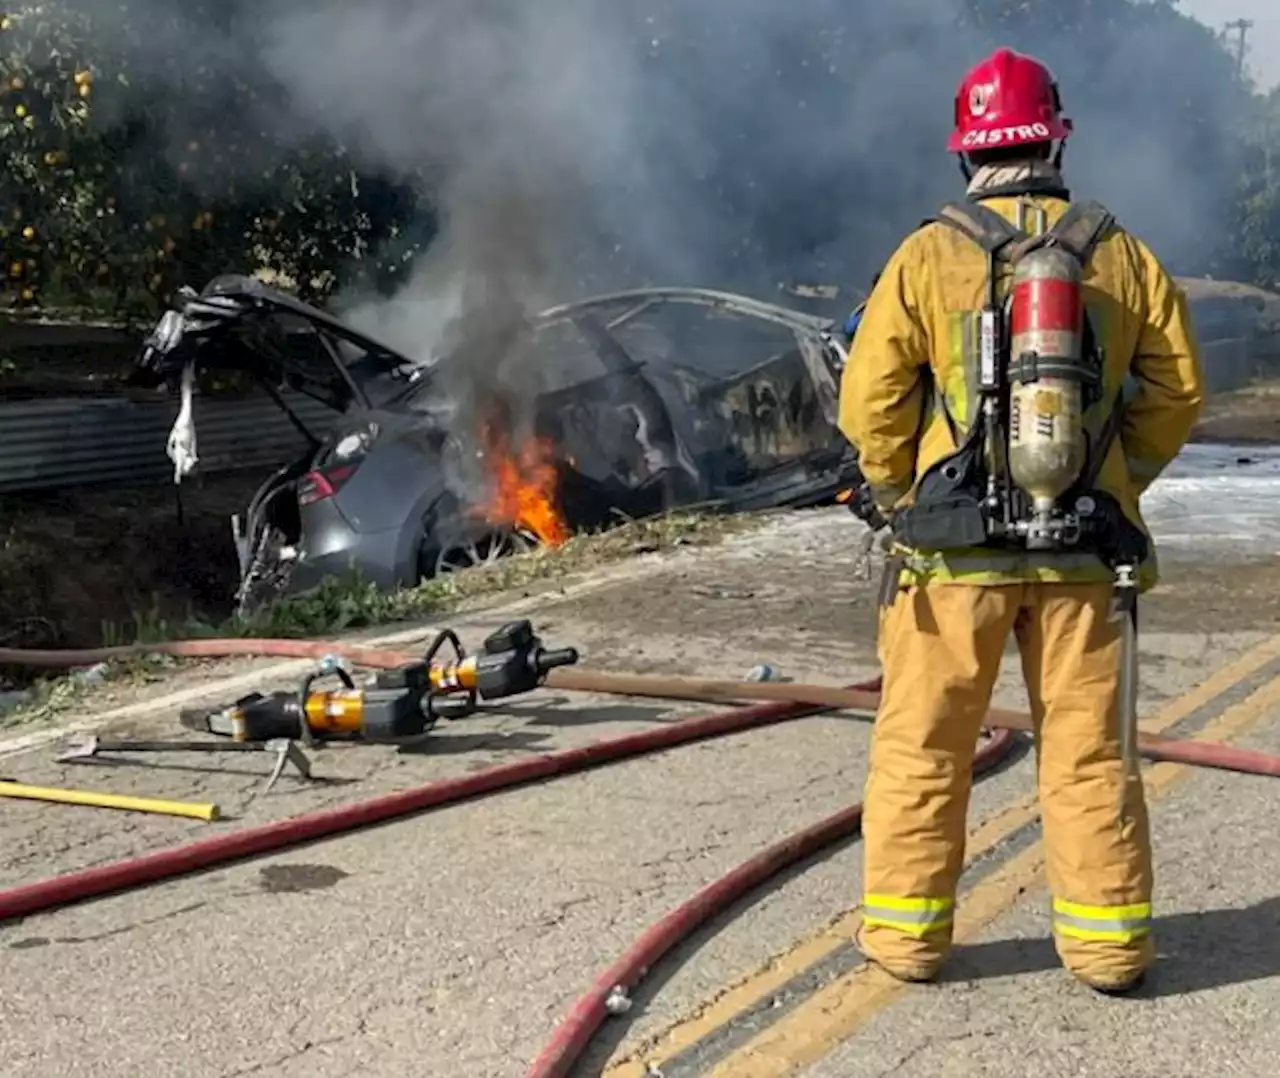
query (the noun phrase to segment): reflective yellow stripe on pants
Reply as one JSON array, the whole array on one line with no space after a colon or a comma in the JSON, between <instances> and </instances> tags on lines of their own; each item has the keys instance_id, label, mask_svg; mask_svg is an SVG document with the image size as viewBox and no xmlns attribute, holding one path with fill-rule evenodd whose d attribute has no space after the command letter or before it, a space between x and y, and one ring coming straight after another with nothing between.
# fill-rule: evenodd
<instances>
[{"instance_id":1,"label":"reflective yellow stripe on pants","mask_svg":"<svg viewBox=\"0 0 1280 1078\"><path fill-rule=\"evenodd\" d=\"M1111 906L1095 906L1078 904L1055 898L1053 902L1053 922L1055 931L1062 935L1082 940L1092 940L1122 943L1129 943L1146 937L1151 931L1152 907L1148 902Z\"/></svg>"},{"instance_id":2,"label":"reflective yellow stripe on pants","mask_svg":"<svg viewBox=\"0 0 1280 1078\"><path fill-rule=\"evenodd\" d=\"M887 927L920 938L951 925L953 919L954 901L950 899L900 897L881 894L867 894L864 899L863 920L865 925Z\"/></svg>"}]
</instances>

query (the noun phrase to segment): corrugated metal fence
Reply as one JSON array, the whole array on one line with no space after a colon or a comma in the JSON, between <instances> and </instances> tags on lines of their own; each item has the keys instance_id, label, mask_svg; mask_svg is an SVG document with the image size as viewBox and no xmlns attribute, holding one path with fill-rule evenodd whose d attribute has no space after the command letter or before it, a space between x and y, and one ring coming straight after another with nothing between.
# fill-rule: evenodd
<instances>
[{"instance_id":1,"label":"corrugated metal fence","mask_svg":"<svg viewBox=\"0 0 1280 1078\"><path fill-rule=\"evenodd\" d=\"M1249 286L1220 281L1180 278L1179 282L1188 296L1193 321L1202 345L1206 387L1211 394L1239 388L1258 376L1274 376L1280 368L1280 296Z\"/></svg>"},{"instance_id":2,"label":"corrugated metal fence","mask_svg":"<svg viewBox=\"0 0 1280 1078\"><path fill-rule=\"evenodd\" d=\"M0 404L0 493L51 490L112 483L148 484L172 481L173 467L166 454L167 435L178 413L177 400L138 402L122 398L100 399L58 399ZM196 399L193 406L200 474L214 474L242 468L279 465L301 454L306 441L273 401L262 395L237 401ZM315 401L293 394L285 397L307 427L320 436L330 429L337 415Z\"/></svg>"},{"instance_id":3,"label":"corrugated metal fence","mask_svg":"<svg viewBox=\"0 0 1280 1078\"><path fill-rule=\"evenodd\" d=\"M1224 392L1238 388L1259 377L1273 377L1280 372L1280 338L1236 338L1206 341L1202 345L1202 356L1207 391L1211 394Z\"/></svg>"}]
</instances>

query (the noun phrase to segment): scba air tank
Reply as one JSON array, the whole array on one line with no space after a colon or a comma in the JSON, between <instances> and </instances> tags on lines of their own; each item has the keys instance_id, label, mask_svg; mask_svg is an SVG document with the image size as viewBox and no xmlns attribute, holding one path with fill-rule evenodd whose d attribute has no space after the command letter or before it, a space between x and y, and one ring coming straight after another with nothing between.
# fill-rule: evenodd
<instances>
[{"instance_id":1,"label":"scba air tank","mask_svg":"<svg viewBox=\"0 0 1280 1078\"><path fill-rule=\"evenodd\" d=\"M1061 248L1046 246L1026 253L1015 266L1010 301L1010 374L1009 466L1012 480L1031 501L1032 514L1025 537L1030 548L1047 548L1058 544L1053 514L1059 498L1076 482L1084 465L1087 449L1082 423L1084 323L1082 273L1079 261Z\"/></svg>"}]
</instances>

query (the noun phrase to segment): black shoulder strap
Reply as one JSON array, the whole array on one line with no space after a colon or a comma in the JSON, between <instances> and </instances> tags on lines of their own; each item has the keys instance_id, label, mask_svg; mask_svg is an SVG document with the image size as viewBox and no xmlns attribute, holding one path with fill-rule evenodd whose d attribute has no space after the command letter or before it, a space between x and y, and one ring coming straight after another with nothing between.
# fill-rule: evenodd
<instances>
[{"instance_id":1,"label":"black shoulder strap","mask_svg":"<svg viewBox=\"0 0 1280 1078\"><path fill-rule=\"evenodd\" d=\"M1116 394L1109 412L1089 447L1087 462L1078 484L1082 490L1089 490L1095 485L1114 441L1119 434L1124 415L1123 386Z\"/></svg>"},{"instance_id":2,"label":"black shoulder strap","mask_svg":"<svg viewBox=\"0 0 1280 1078\"><path fill-rule=\"evenodd\" d=\"M945 203L935 217L925 220L925 224L936 222L951 227L971 239L989 254L998 256L1008 245L1025 238L1025 234L996 212L973 200Z\"/></svg>"},{"instance_id":3,"label":"black shoulder strap","mask_svg":"<svg viewBox=\"0 0 1280 1078\"><path fill-rule=\"evenodd\" d=\"M1082 265L1086 265L1100 242L1115 223L1114 215L1097 201L1072 203L1046 234L1046 238L1051 238L1053 243L1066 249L1076 257Z\"/></svg>"},{"instance_id":4,"label":"black shoulder strap","mask_svg":"<svg viewBox=\"0 0 1280 1078\"><path fill-rule=\"evenodd\" d=\"M946 203L934 217L926 219L922 224L942 223L964 234L989 254L1010 261L1015 261L1029 251L1047 243L1053 243L1066 249L1083 264L1087 264L1098 244L1115 223L1114 216L1097 201L1072 203L1055 224L1042 235L1029 236L996 212L973 200Z\"/></svg>"}]
</instances>

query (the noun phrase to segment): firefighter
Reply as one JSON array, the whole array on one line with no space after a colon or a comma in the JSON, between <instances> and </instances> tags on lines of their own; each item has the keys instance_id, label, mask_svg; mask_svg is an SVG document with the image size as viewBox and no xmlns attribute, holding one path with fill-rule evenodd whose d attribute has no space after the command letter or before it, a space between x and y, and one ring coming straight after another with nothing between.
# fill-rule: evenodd
<instances>
[{"instance_id":1,"label":"firefighter","mask_svg":"<svg viewBox=\"0 0 1280 1078\"><path fill-rule=\"evenodd\" d=\"M1182 448L1202 408L1202 373L1184 296L1149 248L1094 203L1078 214L1060 167L1070 130L1051 71L1033 58L1002 48L970 70L958 89L949 152L958 154L968 187L958 215L942 214L907 237L887 264L867 303L842 378L839 427L856 447L874 508L896 537L880 608L879 649L885 683L874 731L865 800L865 888L861 945L868 958L902 981L931 981L950 950L958 878L962 869L974 747L1010 632L1015 636L1037 730L1038 779L1055 945L1063 964L1080 980L1103 993L1123 993L1140 984L1154 954L1151 930L1152 858L1141 775L1121 753L1118 694L1124 635L1114 609L1117 564L1131 560L1140 593L1156 583L1156 561L1138 499ZM1097 389L1079 421L1090 435L1089 498L1074 503L1092 531L1074 547L1064 525L1061 549L1017 539L1032 526L1000 518L973 477L1007 474L994 465L1012 437L981 404L984 311L998 312L1014 278L995 254L1012 250L1002 228L1024 239L1061 226L1078 240L1083 276L1081 319L1087 325ZM1121 387L1131 372L1138 388L1126 400Z\"/></svg>"}]
</instances>

